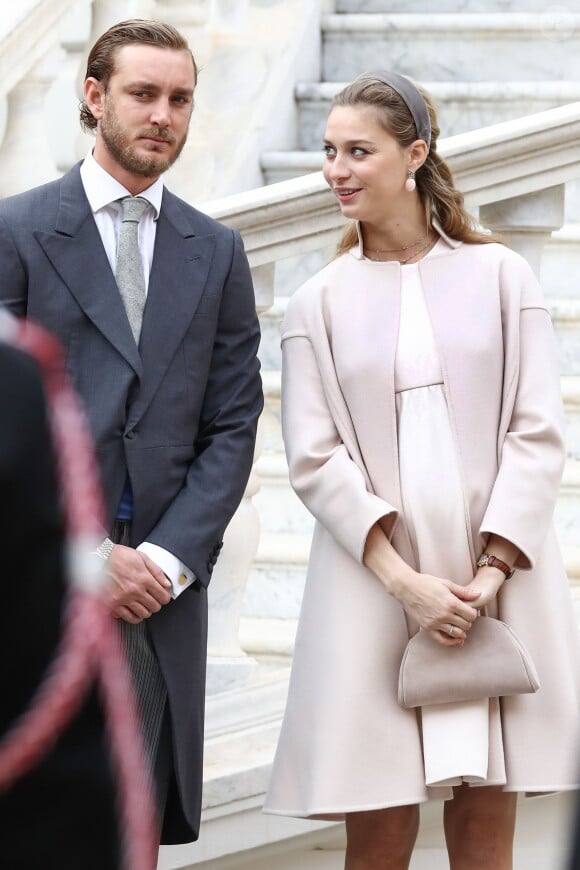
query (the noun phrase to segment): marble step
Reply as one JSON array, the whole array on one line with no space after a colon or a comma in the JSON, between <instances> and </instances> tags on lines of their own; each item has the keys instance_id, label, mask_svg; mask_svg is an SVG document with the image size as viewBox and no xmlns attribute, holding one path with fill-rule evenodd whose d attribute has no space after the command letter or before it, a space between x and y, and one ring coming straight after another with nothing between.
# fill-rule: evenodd
<instances>
[{"instance_id":1,"label":"marble step","mask_svg":"<svg viewBox=\"0 0 580 870\"><path fill-rule=\"evenodd\" d=\"M280 430L278 430L276 452L264 451L254 467L262 485L259 491L253 498L253 503L260 515L262 529L271 533L311 534L313 524L312 517L294 492L289 483L287 462L284 454Z\"/></svg>"},{"instance_id":2,"label":"marble step","mask_svg":"<svg viewBox=\"0 0 580 870\"><path fill-rule=\"evenodd\" d=\"M413 13L423 13L427 12L431 14L454 13L515 12L519 13L542 12L549 14L553 17L555 28L565 26L565 20L562 15L573 11L573 4L551 6L543 0L439 0L435 9L432 0L413 0L412 5ZM336 13L398 13L407 12L410 5L409 0L336 0L335 9Z\"/></svg>"},{"instance_id":3,"label":"marble step","mask_svg":"<svg viewBox=\"0 0 580 870\"><path fill-rule=\"evenodd\" d=\"M557 79L578 80L580 72L577 59L580 42L580 14L571 12L559 18L551 13L465 13L462 15L443 13L429 15L397 13L330 14L322 17L322 79L326 81L350 80L365 70L384 67L387 57L389 67L423 81L467 81L471 80L542 81Z\"/></svg>"},{"instance_id":4,"label":"marble step","mask_svg":"<svg viewBox=\"0 0 580 870\"><path fill-rule=\"evenodd\" d=\"M442 138L531 114L580 100L580 81L503 82L495 81L459 82L424 81L424 85L434 97L439 111L439 118ZM346 85L347 81L335 82L297 84L296 97L299 110L299 147L305 150L320 151L332 98Z\"/></svg>"},{"instance_id":5,"label":"marble step","mask_svg":"<svg viewBox=\"0 0 580 870\"><path fill-rule=\"evenodd\" d=\"M576 223L569 223L553 234L544 249L542 260L540 280L545 294L549 297L561 297L561 302L567 298L572 306L568 311L577 311L580 295L580 221ZM558 316L557 311L552 311L552 316ZM574 317L578 317L577 312Z\"/></svg>"},{"instance_id":6,"label":"marble step","mask_svg":"<svg viewBox=\"0 0 580 870\"><path fill-rule=\"evenodd\" d=\"M566 422L566 435L567 451L569 459L578 462L580 461L580 376L564 376L561 378L562 392ZM577 472L574 478L578 487L579 476ZM580 523L580 511L578 511L578 520ZM579 528L578 540L580 541L580 530Z\"/></svg>"},{"instance_id":7,"label":"marble step","mask_svg":"<svg viewBox=\"0 0 580 870\"><path fill-rule=\"evenodd\" d=\"M266 184L274 183L321 170L323 161L323 156L321 148L314 151L295 150L291 151L264 151L261 156L261 166Z\"/></svg>"},{"instance_id":8,"label":"marble step","mask_svg":"<svg viewBox=\"0 0 580 870\"><path fill-rule=\"evenodd\" d=\"M560 371L567 377L580 377L580 287L577 287L577 297L546 296L548 306L554 327L557 342ZM580 244L574 253L580 261ZM567 262L567 268L571 264ZM577 275L577 283L580 281Z\"/></svg>"},{"instance_id":9,"label":"marble step","mask_svg":"<svg viewBox=\"0 0 580 870\"><path fill-rule=\"evenodd\" d=\"M249 576L243 601L242 615L257 619L297 619L299 613L303 592L311 540L311 534L274 533L262 531L257 555Z\"/></svg>"}]
</instances>

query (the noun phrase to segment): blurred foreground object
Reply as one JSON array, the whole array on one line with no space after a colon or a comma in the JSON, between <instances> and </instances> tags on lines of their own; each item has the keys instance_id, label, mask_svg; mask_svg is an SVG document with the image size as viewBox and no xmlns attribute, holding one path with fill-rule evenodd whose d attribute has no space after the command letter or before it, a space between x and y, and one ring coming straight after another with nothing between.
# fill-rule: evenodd
<instances>
[{"instance_id":1,"label":"blurred foreground object","mask_svg":"<svg viewBox=\"0 0 580 870\"><path fill-rule=\"evenodd\" d=\"M0 671L0 821L1 865L8 870L28 870L56 866L63 870L115 870L148 870L155 867L157 833L149 780L143 762L143 750L131 690L115 626L101 596L100 560L89 555L102 531L102 508L91 441L76 399L64 373L59 344L40 328L0 312L0 537L3 577L3 605L0 611L0 641L3 665Z\"/></svg>"}]
</instances>

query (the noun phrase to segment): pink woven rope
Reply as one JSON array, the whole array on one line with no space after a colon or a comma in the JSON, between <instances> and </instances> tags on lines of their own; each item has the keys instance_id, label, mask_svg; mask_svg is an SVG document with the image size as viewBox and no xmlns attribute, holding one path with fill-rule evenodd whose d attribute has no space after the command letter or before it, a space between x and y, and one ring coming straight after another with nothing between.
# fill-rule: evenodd
<instances>
[{"instance_id":1,"label":"pink woven rope","mask_svg":"<svg viewBox=\"0 0 580 870\"><path fill-rule=\"evenodd\" d=\"M154 870L157 859L158 834L151 781L145 762L145 748L139 726L134 693L114 622L99 593L93 589L90 577L74 576L64 609L63 633L56 655L29 707L0 742L0 793L24 775L44 757L79 708L91 684L97 679L100 685L118 784L118 805L124 865L128 870ZM16 347L29 353L38 363L43 380L57 460L57 467L70 551L79 554L89 541L102 539L104 513L91 438L64 369L60 346L48 333L28 321L19 320L10 325L8 340ZM75 569L82 572L87 565L81 557Z\"/></svg>"}]
</instances>

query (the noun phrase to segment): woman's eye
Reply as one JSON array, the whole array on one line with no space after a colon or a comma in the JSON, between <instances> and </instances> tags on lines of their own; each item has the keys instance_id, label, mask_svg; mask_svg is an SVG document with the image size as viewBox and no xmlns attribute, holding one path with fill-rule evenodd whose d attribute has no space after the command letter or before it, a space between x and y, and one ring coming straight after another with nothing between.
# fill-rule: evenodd
<instances>
[{"instance_id":1,"label":"woman's eye","mask_svg":"<svg viewBox=\"0 0 580 870\"><path fill-rule=\"evenodd\" d=\"M328 157L333 156L335 152L334 148L332 146L328 145L323 145L322 148L323 153Z\"/></svg>"},{"instance_id":2,"label":"woman's eye","mask_svg":"<svg viewBox=\"0 0 580 870\"><path fill-rule=\"evenodd\" d=\"M367 154L368 152L362 148L356 147L352 149L351 153L355 156L363 156Z\"/></svg>"}]
</instances>

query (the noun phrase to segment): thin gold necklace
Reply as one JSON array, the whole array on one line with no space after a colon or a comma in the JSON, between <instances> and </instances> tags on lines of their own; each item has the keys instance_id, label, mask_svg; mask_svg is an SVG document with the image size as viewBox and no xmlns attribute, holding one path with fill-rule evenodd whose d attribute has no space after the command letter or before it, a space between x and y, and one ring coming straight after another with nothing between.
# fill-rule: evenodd
<instances>
[{"instance_id":1,"label":"thin gold necklace","mask_svg":"<svg viewBox=\"0 0 580 870\"><path fill-rule=\"evenodd\" d=\"M427 239L424 245L419 249L413 252L403 259L395 258L395 261L399 262L402 266L406 264L412 259L419 256L426 251L429 247L433 245L435 240L429 238L429 232L425 238ZM379 260L376 258L368 257L371 261L376 262L389 262L387 261ZM380 253L378 250L373 253ZM367 255L371 252L367 250ZM387 253L386 251L382 253Z\"/></svg>"},{"instance_id":2,"label":"thin gold necklace","mask_svg":"<svg viewBox=\"0 0 580 870\"><path fill-rule=\"evenodd\" d=\"M430 230L427 226L425 234L415 241L396 249L374 249L366 248L369 253L379 254L396 253L405 251L422 243L429 237Z\"/></svg>"}]
</instances>

